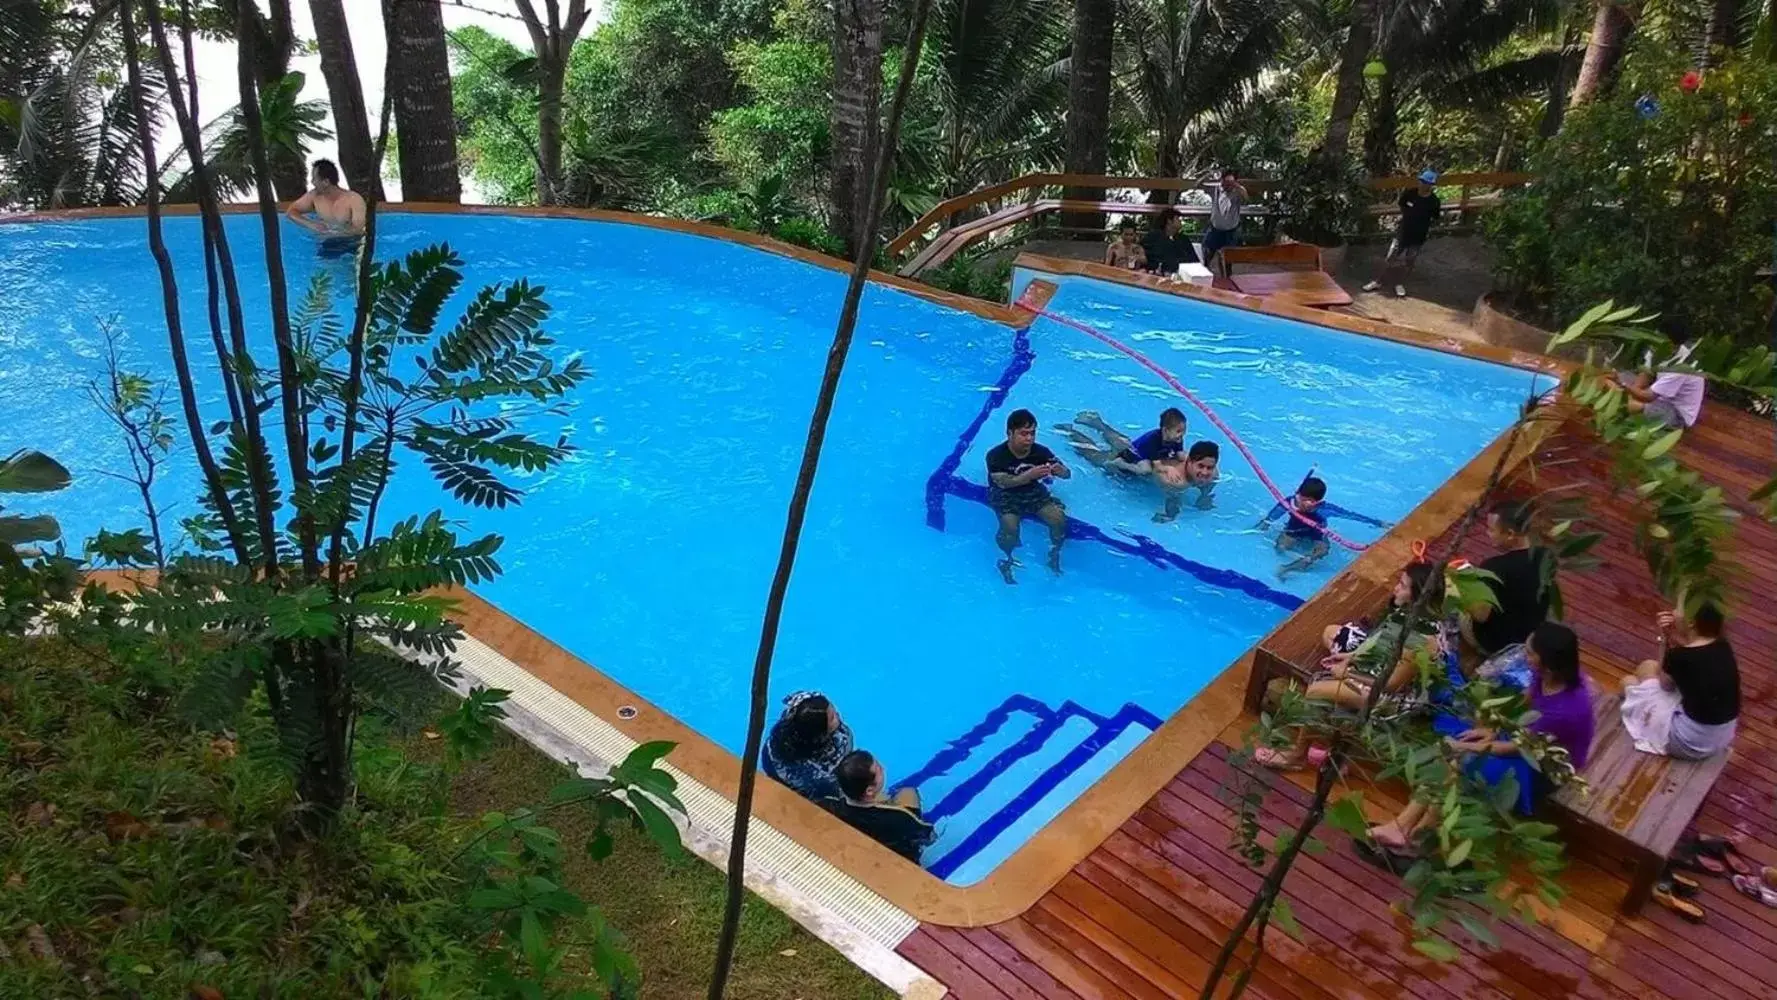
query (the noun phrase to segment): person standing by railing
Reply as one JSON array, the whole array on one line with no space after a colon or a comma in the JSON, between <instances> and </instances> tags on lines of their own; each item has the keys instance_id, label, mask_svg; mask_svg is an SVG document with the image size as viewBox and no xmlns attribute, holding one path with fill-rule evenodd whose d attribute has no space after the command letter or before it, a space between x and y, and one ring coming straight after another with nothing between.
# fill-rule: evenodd
<instances>
[{"instance_id":1,"label":"person standing by railing","mask_svg":"<svg viewBox=\"0 0 1777 1000\"><path fill-rule=\"evenodd\" d=\"M1203 264L1214 268L1221 250L1227 246L1239 246L1239 228L1241 224L1241 210L1248 200L1248 191L1239 181L1236 171L1231 168L1224 168L1218 178L1207 178L1204 185L1210 196L1209 225L1202 242Z\"/></svg>"},{"instance_id":2,"label":"person standing by railing","mask_svg":"<svg viewBox=\"0 0 1777 1000\"><path fill-rule=\"evenodd\" d=\"M1432 226L1441 213L1441 203L1434 190L1439 176L1435 170L1427 169L1418 176L1418 185L1404 190L1399 199L1400 214L1395 236L1390 245L1381 273L1362 288L1366 292L1375 292L1391 284L1396 297L1404 298L1408 295L1403 283L1407 274L1412 271L1428 237Z\"/></svg>"}]
</instances>

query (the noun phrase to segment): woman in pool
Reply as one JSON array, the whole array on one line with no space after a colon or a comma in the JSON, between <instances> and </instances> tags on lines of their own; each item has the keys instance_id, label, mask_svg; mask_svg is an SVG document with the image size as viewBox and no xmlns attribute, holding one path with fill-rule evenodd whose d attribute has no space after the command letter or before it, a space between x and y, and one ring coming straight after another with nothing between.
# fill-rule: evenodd
<instances>
[{"instance_id":1,"label":"woman in pool","mask_svg":"<svg viewBox=\"0 0 1777 1000\"><path fill-rule=\"evenodd\" d=\"M1349 652L1334 653L1322 660L1323 671L1310 683L1302 696L1311 700L1332 702L1343 709L1361 710L1374 683L1383 683L1385 695L1396 695L1418 677L1418 652L1430 642L1442 645L1437 628L1442 615L1445 584L1442 569L1426 562L1412 562L1403 569L1392 592L1390 610L1379 625ZM1416 627L1406 637L1400 656L1386 676L1381 675L1382 664L1370 653L1374 648L1389 648L1405 627L1408 610L1428 590L1424 613ZM1290 769L1300 766L1306 753L1305 734L1299 732L1295 745L1286 751L1262 746L1255 753L1255 760L1268 767ZM1278 686L1287 686L1287 681L1273 681L1274 694Z\"/></svg>"},{"instance_id":2,"label":"woman in pool","mask_svg":"<svg viewBox=\"0 0 1777 1000\"><path fill-rule=\"evenodd\" d=\"M1584 770L1593 736L1594 723L1589 691L1580 670L1579 642L1575 632L1563 625L1545 622L1532 633L1525 647L1532 674L1529 696L1531 708L1540 713L1525 729L1548 737L1550 753L1563 754L1574 773ZM1547 758L1541 770L1522 753L1514 734L1470 726L1446 738L1448 748L1462 755L1467 773L1491 787L1499 784L1510 774L1518 784L1517 810L1528 816L1552 785L1543 775L1551 770ZM1409 848L1418 833L1439 821L1437 807L1415 800L1390 822L1370 828L1368 834L1376 843L1399 851ZM1453 727L1439 725L1440 732Z\"/></svg>"},{"instance_id":3,"label":"woman in pool","mask_svg":"<svg viewBox=\"0 0 1777 1000\"><path fill-rule=\"evenodd\" d=\"M835 777L836 766L853 750L853 735L827 697L817 692L793 693L785 699L785 710L770 731L762 753L763 769L767 775L816 802L839 796L839 789Z\"/></svg>"}]
</instances>

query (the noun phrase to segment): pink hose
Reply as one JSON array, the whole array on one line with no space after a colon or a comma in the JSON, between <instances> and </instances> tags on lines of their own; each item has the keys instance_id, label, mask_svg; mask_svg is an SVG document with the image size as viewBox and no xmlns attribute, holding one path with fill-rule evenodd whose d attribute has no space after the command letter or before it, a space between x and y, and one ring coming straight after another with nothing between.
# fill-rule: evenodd
<instances>
[{"instance_id":1,"label":"pink hose","mask_svg":"<svg viewBox=\"0 0 1777 1000\"><path fill-rule=\"evenodd\" d=\"M1322 530L1328 539L1351 551L1365 551L1370 545L1351 541L1296 511L1265 471L1239 436L1207 405L1197 397L1169 372L1138 351L1081 322L1030 305L1022 300L1014 303L1017 307L1084 333L1129 357L1156 375L1203 413L1212 424L1225 435L1251 467L1264 486L1291 517Z\"/></svg>"}]
</instances>

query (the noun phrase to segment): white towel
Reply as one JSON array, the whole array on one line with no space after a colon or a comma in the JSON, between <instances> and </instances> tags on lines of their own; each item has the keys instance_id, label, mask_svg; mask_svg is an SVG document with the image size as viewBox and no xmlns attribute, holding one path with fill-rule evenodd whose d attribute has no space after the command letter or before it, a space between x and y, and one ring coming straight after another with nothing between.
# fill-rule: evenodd
<instances>
[{"instance_id":1,"label":"white towel","mask_svg":"<svg viewBox=\"0 0 1777 1000\"><path fill-rule=\"evenodd\" d=\"M1667 754L1673 716L1680 704L1679 692L1666 690L1656 678L1638 682L1625 690L1621 711L1625 727L1633 739L1635 747L1640 752L1662 755Z\"/></svg>"}]
</instances>

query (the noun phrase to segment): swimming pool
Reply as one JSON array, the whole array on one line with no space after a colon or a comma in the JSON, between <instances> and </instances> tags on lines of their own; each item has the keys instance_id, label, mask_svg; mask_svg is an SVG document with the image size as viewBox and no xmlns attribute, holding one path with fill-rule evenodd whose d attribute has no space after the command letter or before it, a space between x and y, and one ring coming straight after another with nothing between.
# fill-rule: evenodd
<instances>
[{"instance_id":1,"label":"swimming pool","mask_svg":"<svg viewBox=\"0 0 1777 1000\"><path fill-rule=\"evenodd\" d=\"M1019 586L1007 587L994 569L993 517L976 498L985 450L999 440L1010 408L1031 407L1045 427L1089 407L1134 432L1175 401L1137 367L1059 324L1040 319L1025 333L885 287L871 286L839 397L783 622L773 694L822 689L897 783L916 783L941 829L926 866L958 885L984 877L1341 566L1345 555L1281 584L1269 543L1250 529L1271 501L1226 443L1216 508L1156 526L1153 498L1082 469L1058 488L1076 521L1060 578L1042 569L1039 530L1032 524ZM447 240L466 260L467 288L525 276L546 286L558 348L593 369L561 423L579 449L564 467L528 478L522 506L491 512L458 506L410 463L386 503L403 514L441 508L472 531L502 533L505 575L477 592L730 751L740 750L752 653L791 481L845 280L836 272L723 241L633 225L554 219L390 213L382 219L384 256ZM1065 278L1050 310L1086 321L1145 351L1217 406L1281 483L1318 466L1336 503L1364 519L1334 519L1340 532L1367 541L1413 507L1508 425L1532 378L1524 372L1177 298ZM125 459L80 392L103 356L102 320L117 330L127 367L167 376L159 293L139 219L0 225L0 419L8 448L32 446L62 459L77 475L71 490L43 499L73 541L140 522L131 486L101 476ZM201 254L195 219L167 220L191 331L203 331ZM263 326L265 291L255 218L229 218L249 319ZM172 519L191 513L197 478L182 448L158 494ZM285 249L294 293L320 265L298 238ZM214 377L206 414L223 411ZM1214 436L1191 411L1191 437Z\"/></svg>"}]
</instances>

